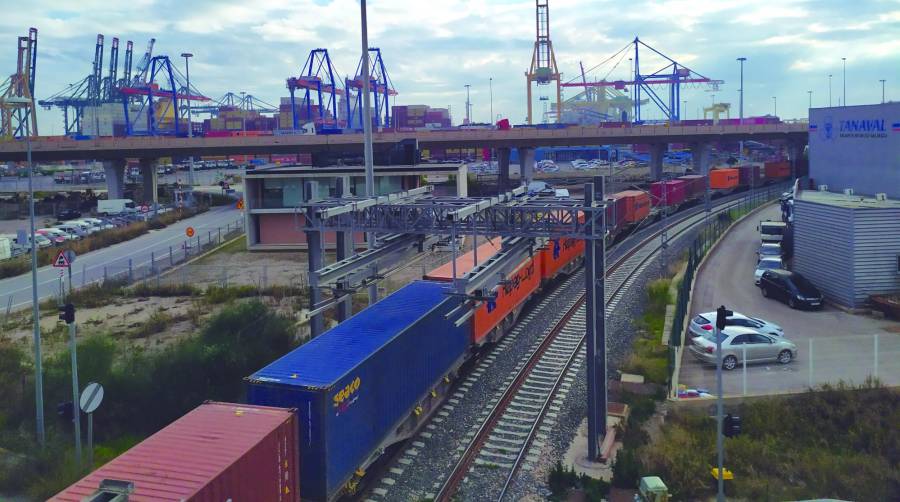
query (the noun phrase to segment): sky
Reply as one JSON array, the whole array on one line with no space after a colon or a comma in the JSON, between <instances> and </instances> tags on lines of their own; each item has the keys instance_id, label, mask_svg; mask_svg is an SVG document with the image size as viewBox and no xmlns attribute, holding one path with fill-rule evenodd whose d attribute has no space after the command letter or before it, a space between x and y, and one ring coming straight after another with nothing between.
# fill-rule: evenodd
<instances>
[{"instance_id":1,"label":"sky","mask_svg":"<svg viewBox=\"0 0 900 502\"><path fill-rule=\"evenodd\" d=\"M783 118L806 118L811 89L813 107L828 106L830 73L832 104L844 97L842 58L846 58L846 102L851 105L881 102L881 78L888 100L900 98L900 0L676 0L662 1L550 0L550 32L558 66L566 82L580 77L579 63L583 63L589 78L626 79L630 69L626 56L592 69L637 38L697 73L725 82L715 91L704 85L682 90L682 118L695 119L710 102L730 102L737 117L740 70L736 57L747 57L744 68L744 116L778 113ZM359 0L29 0L0 0L6 7L0 20L0 74L14 73L16 37L27 34L29 26L39 29L36 98L43 99L84 78L91 70L96 34L106 35L106 62L112 37L120 37L120 66L126 40L134 40L136 63L150 38L156 37L155 55L169 55L183 69L182 51L194 53L190 69L192 86L211 98L242 90L275 105L286 93L285 78L299 75L311 49L327 48L340 75L355 73L361 50ZM465 116L466 84L470 85L473 121L488 122L492 111L518 124L526 121L525 73L531 61L535 36L535 5L529 0L369 0L368 5L369 46L381 48L388 74L398 94L394 104L427 104L434 107L450 107L455 124ZM40 134L62 134L62 112L39 111ZM661 69L662 61L643 49L639 55L643 74ZM552 87L534 88L535 115L543 111L539 96L553 96ZM661 119L661 111L647 104L643 118ZM577 88L567 88L563 97L575 95Z\"/></svg>"}]
</instances>

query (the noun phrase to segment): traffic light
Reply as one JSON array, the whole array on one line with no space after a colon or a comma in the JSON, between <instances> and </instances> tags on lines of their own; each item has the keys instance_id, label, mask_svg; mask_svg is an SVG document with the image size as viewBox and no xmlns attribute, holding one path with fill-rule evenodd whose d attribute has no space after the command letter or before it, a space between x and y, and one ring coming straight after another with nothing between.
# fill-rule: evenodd
<instances>
[{"instance_id":1,"label":"traffic light","mask_svg":"<svg viewBox=\"0 0 900 502\"><path fill-rule=\"evenodd\" d=\"M733 311L727 310L724 306L720 306L717 310L716 325L719 330L723 330L726 326L726 321L727 317L733 315Z\"/></svg>"},{"instance_id":2,"label":"traffic light","mask_svg":"<svg viewBox=\"0 0 900 502\"><path fill-rule=\"evenodd\" d=\"M741 419L739 416L735 416L728 414L724 417L723 426L723 435L727 437L735 437L741 434Z\"/></svg>"},{"instance_id":3,"label":"traffic light","mask_svg":"<svg viewBox=\"0 0 900 502\"><path fill-rule=\"evenodd\" d=\"M71 324L75 322L75 308L73 304L69 303L59 307L59 319L62 320L68 324Z\"/></svg>"}]
</instances>

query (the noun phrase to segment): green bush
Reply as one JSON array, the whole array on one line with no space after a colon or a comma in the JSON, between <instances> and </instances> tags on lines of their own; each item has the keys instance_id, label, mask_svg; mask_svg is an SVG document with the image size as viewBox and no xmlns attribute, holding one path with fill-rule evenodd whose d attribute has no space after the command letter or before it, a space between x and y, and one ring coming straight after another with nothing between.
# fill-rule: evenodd
<instances>
[{"instance_id":1,"label":"green bush","mask_svg":"<svg viewBox=\"0 0 900 502\"><path fill-rule=\"evenodd\" d=\"M31 268L29 256L20 256L15 258L0 261L0 279L17 276L30 271Z\"/></svg>"},{"instance_id":2,"label":"green bush","mask_svg":"<svg viewBox=\"0 0 900 502\"><path fill-rule=\"evenodd\" d=\"M110 336L96 335L84 338L78 344L79 378L82 386L91 381L101 382L105 387L107 398L94 417L96 441L111 445L98 456L98 462L109 459L137 440L158 430L206 400L242 401L244 387L243 378L289 351L296 345L293 322L274 313L260 302L251 301L226 307L207 322L196 336L182 339L156 353L134 347L123 351ZM62 460L71 454L71 425L56 419L52 413L47 414L48 446L43 452L30 441L33 432L33 383L21 385L31 375L23 353L7 345L0 345L0 389L4 395L21 395L22 399L0 400L0 425L0 447L16 452L10 468L0 468L0 490L29 494L30 498L45 499L79 477ZM71 401L71 369L68 350L46 358L44 386L46 409L53 410L58 403ZM28 387L23 393L17 386ZM11 456L0 455L0 461Z\"/></svg>"},{"instance_id":3,"label":"green bush","mask_svg":"<svg viewBox=\"0 0 900 502\"><path fill-rule=\"evenodd\" d=\"M132 334L133 337L138 338L144 338L162 332L176 320L162 309L159 309L152 313Z\"/></svg>"}]
</instances>

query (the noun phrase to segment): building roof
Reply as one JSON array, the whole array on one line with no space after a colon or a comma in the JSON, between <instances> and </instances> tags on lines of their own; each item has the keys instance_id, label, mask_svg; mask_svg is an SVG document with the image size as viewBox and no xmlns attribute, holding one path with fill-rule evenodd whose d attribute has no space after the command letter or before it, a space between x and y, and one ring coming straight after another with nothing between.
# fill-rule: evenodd
<instances>
[{"instance_id":1,"label":"building roof","mask_svg":"<svg viewBox=\"0 0 900 502\"><path fill-rule=\"evenodd\" d=\"M815 203L850 209L900 209L900 200L896 199L889 199L882 201L877 200L873 197L854 194L855 195L848 195L841 193L808 190L799 192L797 199L799 201Z\"/></svg>"}]
</instances>

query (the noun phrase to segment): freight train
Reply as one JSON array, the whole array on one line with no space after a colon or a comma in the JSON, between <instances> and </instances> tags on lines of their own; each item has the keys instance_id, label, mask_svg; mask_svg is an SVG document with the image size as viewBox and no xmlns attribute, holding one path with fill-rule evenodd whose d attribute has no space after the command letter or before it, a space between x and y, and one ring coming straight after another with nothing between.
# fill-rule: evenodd
<instances>
[{"instance_id":1,"label":"freight train","mask_svg":"<svg viewBox=\"0 0 900 502\"><path fill-rule=\"evenodd\" d=\"M241 489L275 494L264 499L288 502L300 500L330 501L357 490L368 468L394 445L416 432L439 407L464 365L486 344L500 339L511 329L527 302L551 282L576 270L583 260L584 240L566 238L545 240L511 269L494 293L471 306L468 298L448 293L454 277L463 277L477 266L475 250L433 270L246 378L248 404L206 403L65 490L52 500L76 501L97 491L103 479L132 481L134 500L151 499L157 493L175 493L178 500L243 500ZM613 239L651 218L652 196L647 192L632 190L608 195L605 213L608 235ZM705 176L688 176L659 186L671 191L671 205L676 206L682 193L691 198L706 188ZM489 240L477 248L478 264L501 252L501 243ZM717 187L720 179L740 187L739 174L713 174Z\"/></svg>"},{"instance_id":2,"label":"freight train","mask_svg":"<svg viewBox=\"0 0 900 502\"><path fill-rule=\"evenodd\" d=\"M721 168L709 170L709 188L713 198L749 189L758 188L766 185L789 180L792 174L790 162L784 161L777 162L765 162L763 166L757 165L745 165L732 168ZM707 177L700 175L686 175L669 180L652 183L650 187L650 195L652 206L660 211L673 212L684 206L704 198L707 181Z\"/></svg>"}]
</instances>

